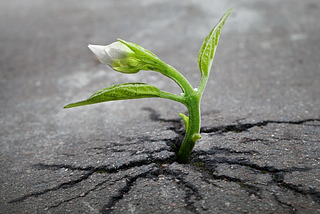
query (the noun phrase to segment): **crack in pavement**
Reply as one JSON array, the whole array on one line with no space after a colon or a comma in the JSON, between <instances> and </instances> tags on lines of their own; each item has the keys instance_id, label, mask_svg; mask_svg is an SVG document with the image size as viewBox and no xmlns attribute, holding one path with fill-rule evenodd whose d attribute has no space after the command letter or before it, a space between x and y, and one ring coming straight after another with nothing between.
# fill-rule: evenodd
<instances>
[{"instance_id":1,"label":"crack in pavement","mask_svg":"<svg viewBox=\"0 0 320 214\"><path fill-rule=\"evenodd\" d=\"M251 162L244 158L233 159L229 159L226 157L219 157L217 158L209 159L210 163L209 165L213 165L217 163L226 163L230 165L235 164L233 165L238 165L247 167L251 169L255 169L256 170L264 173L266 172L270 173L285 172L293 172L298 171L303 172L311 170L310 168L302 168L296 167L279 169L275 167L271 166L260 166L257 164ZM202 161L204 160L202 159L201 159Z\"/></svg>"},{"instance_id":2,"label":"crack in pavement","mask_svg":"<svg viewBox=\"0 0 320 214\"><path fill-rule=\"evenodd\" d=\"M289 208L290 209L290 213L293 214L297 213L297 209L291 204L286 202L281 201L277 195L275 194L273 194L275 201L276 201L281 205Z\"/></svg>"},{"instance_id":3,"label":"crack in pavement","mask_svg":"<svg viewBox=\"0 0 320 214\"><path fill-rule=\"evenodd\" d=\"M252 155L256 155L261 154L258 151L254 150L249 150L243 151L233 150L228 148L214 147L213 147L209 150L201 150L193 151L192 155L191 153L191 158L194 158L198 156L203 155L208 156L206 155L224 154L239 154Z\"/></svg>"},{"instance_id":4,"label":"crack in pavement","mask_svg":"<svg viewBox=\"0 0 320 214\"><path fill-rule=\"evenodd\" d=\"M269 124L293 124L297 125L309 122L320 121L320 119L303 119L305 120L287 121L265 120L255 123L246 123L240 124L242 123L231 125L225 125L213 127L201 127L200 132L201 133L214 133L237 132L241 132L246 131L251 128L256 127L261 127L266 126Z\"/></svg>"},{"instance_id":5,"label":"crack in pavement","mask_svg":"<svg viewBox=\"0 0 320 214\"><path fill-rule=\"evenodd\" d=\"M189 181L184 179L184 175L162 167L162 164L173 164L177 155L171 155L165 158L155 157L152 155L165 151L173 150L177 152L184 134L183 125L180 119L163 119L153 108L144 108L143 110L150 111L150 120L172 123L173 127L168 128L178 134L178 137L171 139L154 139L142 137L136 138L134 143L112 143L112 147L121 147L119 148L112 148L102 147L88 148L88 150L101 150L101 153L108 151L116 153L127 152L125 148L120 146L137 144L148 141L157 142L163 141L171 148L162 148L151 151L133 151L130 156L141 154L148 155L144 159L135 161L129 161L117 167L103 166L90 166L86 167L63 164L37 164L33 166L40 170L48 170L67 169L73 171L82 171L87 172L78 178L65 182L59 184L51 188L48 188L38 192L33 192L12 200L7 203L15 203L22 202L31 197L37 197L57 190L70 188L88 179L95 173L107 173L112 174L126 171L138 167L154 164L157 166L150 170L134 175L126 175L116 181L125 180L125 186L119 189L116 194L111 197L101 210L101 213L107 214L113 212L116 204L127 194L128 194L139 178L155 177L159 175L169 175L178 181L178 185L186 194L184 200L186 204L186 209L193 213L199 213L194 201L198 201L202 199L201 191L193 184ZM201 173L203 176L202 180L213 185L208 181L208 177L214 180L221 180L236 183L248 193L261 199L261 192L266 190L258 186L251 184L251 180L247 180L227 175L217 173L215 169L219 164L226 164L243 166L262 174L269 173L272 177L272 182L282 189L287 189L297 194L309 196L320 205L320 192L313 189L306 190L297 185L289 183L284 181L284 174L298 171L303 172L311 170L310 168L301 168L297 167L285 168L280 169L273 166L261 166L255 163L249 161L245 158L211 157L217 154L221 155L261 155L258 151L252 150L240 151L227 148L213 147L209 150L203 150L193 151L190 161L191 169ZM309 122L320 121L320 119L304 119L306 120L288 121L279 121L267 120L254 123L249 123L211 127L202 127L200 132L205 133L243 132L253 127L262 127L272 123L279 124L303 124ZM81 197L85 197L90 193L97 190L103 185L108 182L108 178L96 184L88 190L70 198L62 200L55 204L48 207L48 209L56 208L63 204L70 202ZM296 212L296 208L288 202L283 202L275 194L273 199L280 204L291 209L293 214ZM245 138L239 143L245 143L253 141L266 141L265 139L259 138L253 139ZM200 166L194 163L204 163Z\"/></svg>"},{"instance_id":6,"label":"crack in pavement","mask_svg":"<svg viewBox=\"0 0 320 214\"><path fill-rule=\"evenodd\" d=\"M140 174L138 174L134 176L127 176L122 179L122 180L125 179L126 183L126 185L122 188L120 190L119 189L117 194L111 197L107 203L103 207L100 211L101 214L107 214L111 213L114 209L114 207L131 189L138 178L144 178L149 176L153 176L157 173L158 169L154 170L150 170Z\"/></svg>"},{"instance_id":7,"label":"crack in pavement","mask_svg":"<svg viewBox=\"0 0 320 214\"><path fill-rule=\"evenodd\" d=\"M133 161L123 165L119 167L115 167L111 168L106 166L92 167L94 166L85 167L81 167L63 164L59 165L60 164L54 164L50 165L44 164L37 164L33 166L37 168L40 170L48 169L52 170L63 169L67 169L75 171L76 170L83 171L87 171L89 172L85 174L80 177L80 178L68 181L69 182L64 182L51 188L48 188L38 192L33 192L29 194L20 197L12 200L8 202L9 204L14 203L22 202L29 198L33 197L37 197L41 195L43 195L49 192L56 191L61 189L65 189L70 188L79 183L83 181L88 179L89 177L95 173L116 173L120 171L123 171L128 170L134 167L148 165L152 163L153 162L159 162L157 163L163 162L165 163L171 160L171 158L164 159L160 158L152 160L145 160Z\"/></svg>"},{"instance_id":8,"label":"crack in pavement","mask_svg":"<svg viewBox=\"0 0 320 214\"><path fill-rule=\"evenodd\" d=\"M182 173L175 173L174 171L167 169L165 171L165 175L169 175L173 176L173 178L177 180L179 185L177 186L180 187L184 192L185 190L186 195L184 199L186 204L186 209L192 212L192 213L199 214L199 213L196 206L195 206L193 201L190 199L194 196L195 196L195 200L201 200L202 198L202 197L195 185L194 185L190 182L185 180L184 178L184 174Z\"/></svg>"},{"instance_id":9,"label":"crack in pavement","mask_svg":"<svg viewBox=\"0 0 320 214\"><path fill-rule=\"evenodd\" d=\"M90 193L96 190L104 184L108 182L109 180L107 179L97 184L92 188L74 197L64 200L61 201L54 205L47 207L47 209L50 209L58 207L63 204L66 203L70 202L76 199L87 196ZM116 182L121 180L124 178L122 178L118 180L114 180L111 182ZM104 189L103 187L102 189Z\"/></svg>"},{"instance_id":10,"label":"crack in pavement","mask_svg":"<svg viewBox=\"0 0 320 214\"><path fill-rule=\"evenodd\" d=\"M149 157L153 155L164 151L168 151L168 148L162 148L151 151L129 151L125 148L121 149L105 148L89 148L85 150L88 151L98 150L102 151L94 154L103 154L107 152L118 153L126 152L130 152L130 156L145 154L149 156Z\"/></svg>"},{"instance_id":11,"label":"crack in pavement","mask_svg":"<svg viewBox=\"0 0 320 214\"><path fill-rule=\"evenodd\" d=\"M159 162L156 169L147 171L147 172L134 176L130 177L130 176L126 178L126 185L118 191L118 193L111 198L106 205L102 208L101 213L104 214L110 214L114 210L117 203L122 200L124 196L128 194L135 184L138 178L146 178L159 179L162 175L166 178L170 178L177 183L180 188L186 193L184 200L186 204L185 208L193 213L198 214L197 208L191 198L194 196L196 200L200 200L201 198L199 191L191 182L185 181L182 174L175 173L175 172L166 168ZM172 164L173 162L169 163ZM164 164L167 165L169 164Z\"/></svg>"},{"instance_id":12,"label":"crack in pavement","mask_svg":"<svg viewBox=\"0 0 320 214\"><path fill-rule=\"evenodd\" d=\"M250 194L248 195L252 195L252 194L260 198L260 192L261 192L260 188L250 184L246 183L247 181L237 178L225 175L222 175L216 174L215 167L211 167L211 164L206 164L205 162L201 162L205 164L200 166L197 164L193 164L196 163L200 163L195 160L196 159L192 160L191 164L193 167L193 169L203 174L207 175L211 178L215 180L223 180L236 183L243 188ZM220 160L215 163L226 163L230 164L229 160L225 162ZM225 157L224 160L227 160Z\"/></svg>"},{"instance_id":13,"label":"crack in pavement","mask_svg":"<svg viewBox=\"0 0 320 214\"><path fill-rule=\"evenodd\" d=\"M33 197L37 197L45 194L52 191L56 191L60 189L66 189L71 187L89 178L94 172L95 171L92 171L80 177L80 178L66 182L60 184L55 186L56 187L48 188L38 192L34 192L23 196L12 200L8 202L10 204L15 203L22 202L27 199Z\"/></svg>"},{"instance_id":14,"label":"crack in pavement","mask_svg":"<svg viewBox=\"0 0 320 214\"><path fill-rule=\"evenodd\" d=\"M278 186L284 189L288 189L296 193L311 197L313 201L314 201L320 204L320 192L312 189L308 190L305 190L296 185L284 182L284 174L298 171L303 172L311 170L310 168L302 168L296 167L279 169L275 167L271 166L260 166L245 159L229 159L226 157L209 159L203 158L195 158L191 160L191 164L196 170L210 175L211 178L218 180L225 180L239 184L241 187L245 187L247 191L250 190L249 193L259 197L260 188L256 186L246 183L247 181L237 178L225 175L216 174L215 168L217 163L219 164L224 163L231 165L238 165L247 167L250 169L254 169L262 174L269 173L273 178L273 182ZM199 163L200 160L202 164L203 163L200 167L192 163Z\"/></svg>"},{"instance_id":15,"label":"crack in pavement","mask_svg":"<svg viewBox=\"0 0 320 214\"><path fill-rule=\"evenodd\" d=\"M296 193L304 195L309 196L314 200L312 201L318 202L316 203L320 204L320 192L318 191L312 190L314 189L305 190L299 187L299 185L292 184L287 182L284 182L284 177L283 175L275 174L273 177L273 181L280 187L286 189L288 189Z\"/></svg>"}]
</instances>

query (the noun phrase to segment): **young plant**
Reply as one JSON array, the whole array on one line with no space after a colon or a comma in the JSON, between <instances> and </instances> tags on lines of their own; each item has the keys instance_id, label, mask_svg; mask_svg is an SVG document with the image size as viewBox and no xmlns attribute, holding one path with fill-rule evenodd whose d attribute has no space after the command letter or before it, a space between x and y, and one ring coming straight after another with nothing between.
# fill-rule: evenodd
<instances>
[{"instance_id":1,"label":"young plant","mask_svg":"<svg viewBox=\"0 0 320 214\"><path fill-rule=\"evenodd\" d=\"M164 98L179 102L185 105L188 111L188 116L182 113L179 113L185 124L186 134L177 155L177 161L181 163L187 163L193 148L197 140L201 139L200 130L200 124L201 120L200 109L200 105L201 97L207 83L221 32L226 20L233 9L233 7L227 11L205 39L198 53L198 63L201 74L201 79L198 88L193 88L186 78L174 68L161 60L154 54L138 45L118 39L118 41L106 46L94 45L88 45L89 49L96 55L100 62L108 65L116 71L124 73L136 73L142 70L150 70L158 72L172 79L180 86L182 93L179 95L163 91L154 86L144 83L129 83L114 85L101 90L95 93L87 99L79 102L68 104L63 108L69 108L93 104L103 102L118 100L134 99L156 97Z\"/></svg>"}]
</instances>

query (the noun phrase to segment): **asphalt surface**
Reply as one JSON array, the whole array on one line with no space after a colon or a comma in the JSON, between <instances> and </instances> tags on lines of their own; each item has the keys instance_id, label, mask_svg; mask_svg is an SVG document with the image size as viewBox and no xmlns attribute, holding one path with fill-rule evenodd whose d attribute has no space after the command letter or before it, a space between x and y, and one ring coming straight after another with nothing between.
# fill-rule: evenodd
<instances>
[{"instance_id":1,"label":"asphalt surface","mask_svg":"<svg viewBox=\"0 0 320 214\"><path fill-rule=\"evenodd\" d=\"M89 1L80 0L60 1L44 1L0 0L0 7L0 113L0 213L219 213L320 213L320 4L319 0L222 1L212 0L200 1L127 0ZM189 164L177 164L176 159L176 150L183 137L183 122L177 113L187 111L182 105L168 100L148 99L112 102L71 109L61 109L66 104L84 99L98 90L114 84L129 82L145 82L174 93L181 93L175 83L155 72L142 71L134 75L120 74L99 63L87 47L87 44L109 44L119 38L139 44L155 53L164 61L179 69L196 88L200 75L197 64L197 54L203 40L222 15L232 6L236 7L225 24L209 81L202 99L202 139L195 145Z\"/></svg>"}]
</instances>

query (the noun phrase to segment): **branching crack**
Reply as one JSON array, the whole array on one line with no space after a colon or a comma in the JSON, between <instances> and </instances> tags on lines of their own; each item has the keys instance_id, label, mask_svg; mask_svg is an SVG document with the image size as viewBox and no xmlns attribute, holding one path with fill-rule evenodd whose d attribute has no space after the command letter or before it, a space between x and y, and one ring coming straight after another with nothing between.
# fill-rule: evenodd
<instances>
[{"instance_id":1,"label":"branching crack","mask_svg":"<svg viewBox=\"0 0 320 214\"><path fill-rule=\"evenodd\" d=\"M200 167L196 165L193 166L193 168L197 171L202 172L200 173L205 174L211 178L215 180L222 180L236 183L241 187L245 189L249 194L249 195L253 195L252 194L259 198L261 198L260 193L261 192L260 188L257 187L253 185L246 183L248 182L241 179L225 175L220 175L215 172L214 167L213 169L205 164L204 162Z\"/></svg>"},{"instance_id":2,"label":"branching crack","mask_svg":"<svg viewBox=\"0 0 320 214\"><path fill-rule=\"evenodd\" d=\"M114 207L131 189L134 184L138 178L142 178L150 176L151 177L158 173L156 172L159 170L154 170L156 171L147 171L141 174L140 174L133 176L127 176L122 179L125 179L126 181L126 185L122 188L119 190L117 194L111 197L111 198L105 206L101 209L100 213L103 214L108 214L112 212L114 208Z\"/></svg>"},{"instance_id":3,"label":"branching crack","mask_svg":"<svg viewBox=\"0 0 320 214\"><path fill-rule=\"evenodd\" d=\"M33 197L37 197L53 191L57 191L57 190L70 188L83 181L89 178L92 174L97 173L116 173L120 171L124 171L132 168L135 167L147 165L153 162L162 163L173 162L173 160L160 158L155 159L151 160L143 160L133 161L123 165L119 167L115 167L111 168L106 166L101 166L95 167L91 166L85 167L81 167L63 164L59 165L60 164L54 164L50 165L44 164L39 164L33 165L40 170L48 169L53 170L62 169L66 169L74 171L77 170L82 171L86 171L88 172L80 177L80 178L59 184L54 187L45 189L41 191L28 194L10 201L7 203L15 203L22 202L29 198ZM59 205L62 204L61 202Z\"/></svg>"},{"instance_id":4,"label":"branching crack","mask_svg":"<svg viewBox=\"0 0 320 214\"><path fill-rule=\"evenodd\" d=\"M22 202L27 199L33 197L37 197L41 195L43 195L47 193L52 191L56 191L60 189L64 189L69 188L89 178L94 172L95 171L91 171L86 174L81 176L80 178L66 182L60 184L54 187L42 190L43 191L35 192L31 193L23 196L19 198L14 199L8 202L9 203L13 203Z\"/></svg>"},{"instance_id":5,"label":"branching crack","mask_svg":"<svg viewBox=\"0 0 320 214\"><path fill-rule=\"evenodd\" d=\"M311 170L308 168L300 168L296 167L279 169L275 167L271 166L260 166L247 160L244 158L233 159L229 159L226 157L214 157L216 158L206 160L206 158L193 158L191 161L191 165L193 165L196 170L209 175L212 178L216 180L226 180L231 182L235 182L248 191L250 195L253 194L256 196L260 197L260 189L256 186L249 184L245 181L241 179L228 176L224 175L220 175L216 173L215 168L216 168L216 164L220 164L225 163L231 165L238 165L247 167L255 171L263 174L268 173L272 175L274 179L274 182L278 183L278 185L292 190L298 193L307 194L313 197L315 201L319 201L320 193L313 190L307 191L302 190L295 186L287 184L288 183L283 182L284 176L283 178L283 173L289 173L297 171L303 172Z\"/></svg>"},{"instance_id":6,"label":"branching crack","mask_svg":"<svg viewBox=\"0 0 320 214\"><path fill-rule=\"evenodd\" d=\"M125 180L125 186L119 189L117 193L111 197L102 209L101 213L106 214L110 213L114 210L116 205L132 188L139 178L156 177L160 174L168 175L173 177L178 181L178 185L186 194L185 198L186 208L190 211L197 214L199 213L194 203L194 200L201 200L202 197L196 185L186 180L183 174L161 167L162 164L172 164L175 160L175 154L165 158L155 157L154 154L169 150L168 145L176 153L178 152L180 145L184 136L183 123L181 119L163 119L153 108L143 108L150 113L150 120L161 122L170 123L173 125L169 129L174 131L179 136L173 139L162 139L168 146L151 151L133 151L131 155L147 154L142 160L130 161L119 166L90 166L84 167L65 164L38 164L33 166L40 170L52 170L67 169L73 171L80 171L83 173L80 177L37 192L33 192L10 201L8 203L16 203L25 201L29 198L36 197L58 190L71 188L80 183L88 179L95 173L107 173L111 174L154 163L159 166L134 175L127 175L118 180ZM260 153L254 150L240 151L227 148L214 147L208 151L200 150L193 152L191 158L191 165L193 169L214 180L223 180L236 183L250 194L261 198L262 189L257 186L250 184L249 181L226 175L217 174L215 169L218 164L240 165L259 173L269 173L272 177L272 183L276 183L279 187L284 188L303 195L309 196L316 202L320 204L320 192L313 189L306 190L299 186L284 181L284 174L298 171L302 172L310 170L309 168L300 168L296 167L280 169L273 166L261 166L251 162L244 158L239 158L231 159L227 157L211 157L217 154L235 155L259 155ZM262 127L271 124L293 124L297 125L311 122L320 121L320 119L304 119L306 120L288 121L265 120L255 123L234 124L212 127L202 127L200 131L202 133L242 132L254 127ZM122 146L137 144L142 141L155 142L161 140L155 140L148 138L135 138L140 140L133 143L112 143L112 148L107 149L102 147L90 148L87 150L101 150L101 152L127 152ZM61 201L47 208L56 208L63 204L85 196L99 188L110 180L105 179L94 186L90 189L76 196ZM291 204L281 201L275 194L274 196L276 201L282 205L292 209L292 213L296 213L296 209ZM244 138L241 143L253 141L267 141L263 139L254 139ZM196 162L201 164L196 165Z\"/></svg>"},{"instance_id":7,"label":"branching crack","mask_svg":"<svg viewBox=\"0 0 320 214\"><path fill-rule=\"evenodd\" d=\"M261 189L256 186L249 184L245 181L241 179L236 178L224 175L211 174L211 176L213 179L220 180L227 180L225 181L233 182L237 183L240 187L244 188L249 194L250 195L254 195L259 198L261 198L260 194L261 190Z\"/></svg>"},{"instance_id":8,"label":"branching crack","mask_svg":"<svg viewBox=\"0 0 320 214\"><path fill-rule=\"evenodd\" d=\"M275 194L273 194L273 195L275 199L275 201L276 201L281 205L285 207L288 207L290 209L290 213L293 214L297 213L297 210L292 204L281 201L277 195Z\"/></svg>"},{"instance_id":9,"label":"branching crack","mask_svg":"<svg viewBox=\"0 0 320 214\"><path fill-rule=\"evenodd\" d=\"M179 173L179 174L173 171L169 170L165 170L165 173L172 176L177 180L178 180L179 187L186 193L185 200L184 198L186 205L186 209L192 212L192 213L199 214L199 213L192 199L192 197L195 197L195 200L201 200L202 198L197 187L190 182L185 180L184 177L183 173Z\"/></svg>"},{"instance_id":10,"label":"branching crack","mask_svg":"<svg viewBox=\"0 0 320 214\"><path fill-rule=\"evenodd\" d=\"M96 190L103 185L109 181L109 179L107 179L97 184L92 188L74 197L61 201L58 203L47 208L50 209L58 207L63 204L72 201L81 197L85 197L86 196L90 193ZM111 182L116 182L120 180L114 180ZM104 189L103 187L102 189Z\"/></svg>"},{"instance_id":11,"label":"branching crack","mask_svg":"<svg viewBox=\"0 0 320 214\"><path fill-rule=\"evenodd\" d=\"M313 189L305 190L301 188L301 186L285 182L284 181L284 177L282 174L276 173L278 174L273 175L273 180L279 187L283 188L288 189L296 193L303 194L301 195L306 195L310 196L313 200L319 204L320 204L320 192Z\"/></svg>"}]
</instances>

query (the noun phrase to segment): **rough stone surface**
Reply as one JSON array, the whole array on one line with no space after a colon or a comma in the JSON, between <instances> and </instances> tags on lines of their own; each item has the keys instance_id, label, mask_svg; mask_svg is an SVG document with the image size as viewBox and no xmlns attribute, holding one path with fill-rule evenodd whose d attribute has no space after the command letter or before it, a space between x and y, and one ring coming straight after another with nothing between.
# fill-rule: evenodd
<instances>
[{"instance_id":1,"label":"rough stone surface","mask_svg":"<svg viewBox=\"0 0 320 214\"><path fill-rule=\"evenodd\" d=\"M197 213L320 213L320 2L316 0L251 1L239 0L172 1L164 0L86 1L82 0L60 1L43 1L1 0L0 5L0 99L0 213ZM144 71L134 75L119 74L99 63L87 48L87 44L108 44L120 38L137 43L157 54L163 60L180 70L196 88L200 77L196 59L202 41L224 12L232 6L236 8L225 24L215 59L211 76L202 99L202 139L195 145L189 164L177 164L176 159L176 150L183 137L183 122L177 113L187 111L182 105L166 100L157 99L121 101L65 110L61 108L66 104L83 99L100 89L115 84L127 82L145 82L174 93L181 93L175 83L155 72Z\"/></svg>"}]
</instances>

